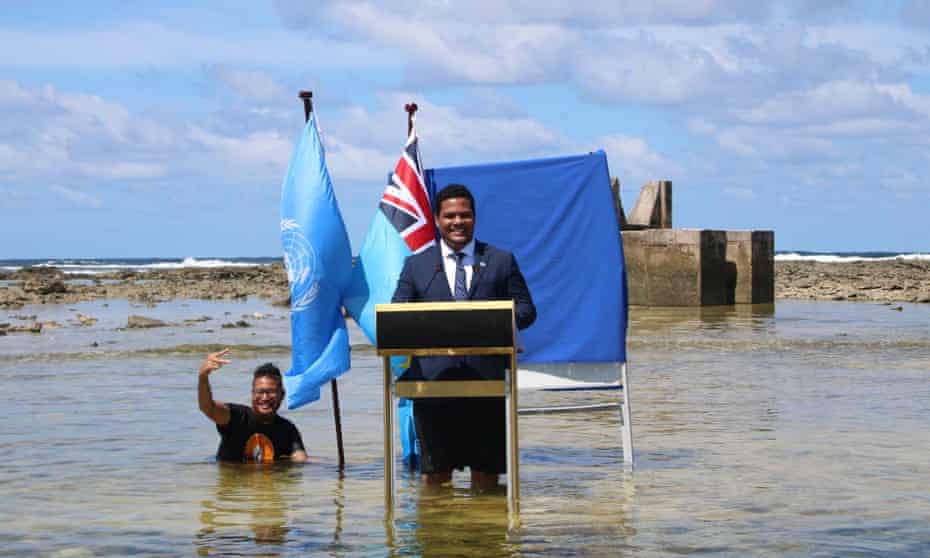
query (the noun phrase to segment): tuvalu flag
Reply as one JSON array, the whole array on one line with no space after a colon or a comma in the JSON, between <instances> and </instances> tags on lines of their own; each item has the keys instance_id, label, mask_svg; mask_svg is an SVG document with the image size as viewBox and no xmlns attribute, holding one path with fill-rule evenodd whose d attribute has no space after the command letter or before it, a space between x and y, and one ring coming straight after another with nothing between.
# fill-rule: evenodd
<instances>
[{"instance_id":1,"label":"tuvalu flag","mask_svg":"<svg viewBox=\"0 0 930 558\"><path fill-rule=\"evenodd\" d=\"M435 243L435 226L429 199L422 175L422 170L415 127L411 128L405 148L385 189L374 217L361 247L350 286L344 300L344 305L371 342L375 343L375 305L390 302L406 257L414 253L419 253Z\"/></svg>"},{"instance_id":2,"label":"tuvalu flag","mask_svg":"<svg viewBox=\"0 0 930 558\"><path fill-rule=\"evenodd\" d=\"M319 399L321 386L349 369L350 363L347 327L341 312L341 299L351 279L352 267L351 249L345 227L335 196L316 122L315 113L311 113L294 149L282 186L281 217L281 237L291 296L292 367L284 376L288 408L293 409Z\"/></svg>"},{"instance_id":3,"label":"tuvalu flag","mask_svg":"<svg viewBox=\"0 0 930 558\"><path fill-rule=\"evenodd\" d=\"M411 119L411 129L403 152L388 180L377 210L363 242L343 304L371 342L375 344L375 305L390 302L405 260L409 255L423 251L435 243L435 226L428 194L425 186L415 127ZM416 457L415 441L411 401L400 399L398 415L404 458L408 464L414 464ZM393 358L391 367L396 375L407 369L402 358Z\"/></svg>"}]
</instances>

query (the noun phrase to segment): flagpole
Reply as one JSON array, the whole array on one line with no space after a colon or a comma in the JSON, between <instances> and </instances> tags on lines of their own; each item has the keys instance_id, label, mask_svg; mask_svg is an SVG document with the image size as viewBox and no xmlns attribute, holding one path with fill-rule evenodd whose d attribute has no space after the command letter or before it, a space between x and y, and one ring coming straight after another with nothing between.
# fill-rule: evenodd
<instances>
[{"instance_id":1,"label":"flagpole","mask_svg":"<svg viewBox=\"0 0 930 558\"><path fill-rule=\"evenodd\" d=\"M341 416L338 392L337 379L331 380L333 410L335 426L338 455L338 463L340 471L343 471L345 467L345 462L343 441L341 425ZM305 118L305 122L309 121L309 118L312 111L312 91L300 91L298 97L303 103Z\"/></svg>"},{"instance_id":2,"label":"flagpole","mask_svg":"<svg viewBox=\"0 0 930 558\"><path fill-rule=\"evenodd\" d=\"M416 103L410 103L405 105L405 109L408 114L408 138L413 128L413 121L415 112L419 109Z\"/></svg>"}]
</instances>

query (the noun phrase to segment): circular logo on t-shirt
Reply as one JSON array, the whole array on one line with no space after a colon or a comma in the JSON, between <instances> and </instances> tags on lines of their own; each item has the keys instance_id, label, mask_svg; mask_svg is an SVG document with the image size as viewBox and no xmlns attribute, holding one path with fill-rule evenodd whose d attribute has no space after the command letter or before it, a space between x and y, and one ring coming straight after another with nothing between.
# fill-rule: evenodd
<instances>
[{"instance_id":1,"label":"circular logo on t-shirt","mask_svg":"<svg viewBox=\"0 0 930 558\"><path fill-rule=\"evenodd\" d=\"M245 445L244 452L244 457L247 462L262 463L270 463L274 462L274 448L272 442L266 435L259 433L255 433L250 436Z\"/></svg>"}]
</instances>

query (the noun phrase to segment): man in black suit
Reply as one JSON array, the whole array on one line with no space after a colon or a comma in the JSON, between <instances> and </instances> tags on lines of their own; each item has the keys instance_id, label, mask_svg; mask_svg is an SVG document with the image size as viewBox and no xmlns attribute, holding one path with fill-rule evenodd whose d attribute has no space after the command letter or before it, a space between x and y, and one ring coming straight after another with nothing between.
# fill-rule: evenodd
<instances>
[{"instance_id":1,"label":"man in black suit","mask_svg":"<svg viewBox=\"0 0 930 558\"><path fill-rule=\"evenodd\" d=\"M473 196L464 185L450 183L436 195L436 221L442 238L441 242L418 254L407 257L391 302L451 301L456 300L514 300L517 328L524 329L533 323L537 315L529 291L513 254L474 239L475 211ZM461 398L419 399L414 401L414 418L421 455L420 464L423 483L437 484L451 481L452 470L469 467L473 488L486 489L498 486L498 476L506 471L505 408L503 398ZM502 379L510 360L505 356L476 356L459 357L414 357L403 379L449 380Z\"/></svg>"}]
</instances>

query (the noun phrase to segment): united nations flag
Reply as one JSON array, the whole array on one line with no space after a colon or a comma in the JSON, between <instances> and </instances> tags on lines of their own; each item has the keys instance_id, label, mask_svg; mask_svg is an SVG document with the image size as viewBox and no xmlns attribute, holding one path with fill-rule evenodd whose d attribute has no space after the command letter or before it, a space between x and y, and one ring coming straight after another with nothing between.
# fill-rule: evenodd
<instances>
[{"instance_id":1,"label":"united nations flag","mask_svg":"<svg viewBox=\"0 0 930 558\"><path fill-rule=\"evenodd\" d=\"M317 127L315 114L311 115L295 146L282 187L281 223L281 237L291 296L292 367L284 376L288 408L293 409L319 399L321 386L350 368L348 333L341 309L342 296L350 281L352 272L351 249L343 220L334 193Z\"/></svg>"}]
</instances>

